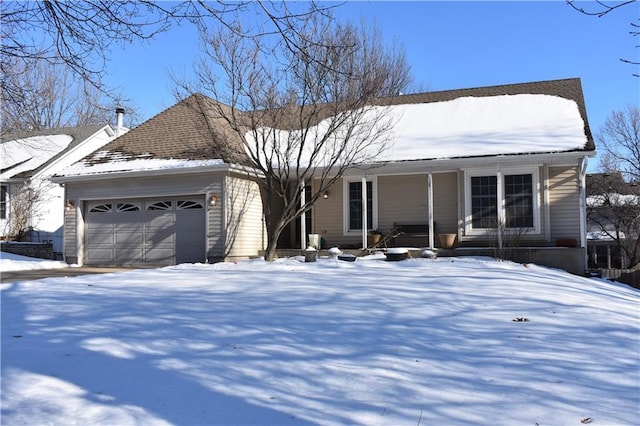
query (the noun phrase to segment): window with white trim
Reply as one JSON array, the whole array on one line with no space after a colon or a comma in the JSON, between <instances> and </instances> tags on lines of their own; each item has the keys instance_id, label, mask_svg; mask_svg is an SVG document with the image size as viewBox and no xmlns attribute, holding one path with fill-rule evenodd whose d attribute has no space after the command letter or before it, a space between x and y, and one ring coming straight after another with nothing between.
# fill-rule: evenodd
<instances>
[{"instance_id":1,"label":"window with white trim","mask_svg":"<svg viewBox=\"0 0 640 426\"><path fill-rule=\"evenodd\" d=\"M538 201L539 193L537 168L520 169L506 169L502 171L502 188L498 188L498 177L496 171L467 171L467 176L465 189L467 202L466 207L467 222L466 226L467 232L492 230L496 228L499 220L499 212L504 219L504 225L506 229L527 229L533 232L539 232L539 215Z\"/></svg>"},{"instance_id":2,"label":"window with white trim","mask_svg":"<svg viewBox=\"0 0 640 426\"><path fill-rule=\"evenodd\" d=\"M7 185L1 185L0 188L0 219L6 219L7 217L7 211L8 189Z\"/></svg>"},{"instance_id":3,"label":"window with white trim","mask_svg":"<svg viewBox=\"0 0 640 426\"><path fill-rule=\"evenodd\" d=\"M345 233L361 233L363 224L362 179L345 179L343 188L345 196L344 199L344 227ZM371 230L377 228L377 204L376 200L377 182L375 178L369 178L366 183L367 230Z\"/></svg>"}]
</instances>

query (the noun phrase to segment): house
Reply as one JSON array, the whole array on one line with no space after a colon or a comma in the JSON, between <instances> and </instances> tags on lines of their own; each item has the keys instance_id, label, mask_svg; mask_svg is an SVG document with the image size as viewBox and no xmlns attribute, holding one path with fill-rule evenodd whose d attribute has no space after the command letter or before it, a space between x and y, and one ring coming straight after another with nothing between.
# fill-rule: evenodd
<instances>
[{"instance_id":1,"label":"house","mask_svg":"<svg viewBox=\"0 0 640 426\"><path fill-rule=\"evenodd\" d=\"M394 240L395 244L439 248L438 234L454 234L457 254L487 254L489 249L509 247L520 249L533 261L581 273L586 272L585 172L588 158L596 155L579 78L396 96L379 100L379 108L387 108L395 118L393 146L370 163L351 168L281 239L280 248L304 248L311 233L329 246L365 248L369 229L389 235L399 224L421 232L408 232ZM240 142L226 133L223 121L209 113L212 100L196 94L168 109L68 169L57 181L64 183L69 206L65 218L65 255L68 261L86 264L169 263L221 260L255 256L266 246L260 190ZM301 187L314 188L313 178Z\"/></svg>"},{"instance_id":2,"label":"house","mask_svg":"<svg viewBox=\"0 0 640 426\"><path fill-rule=\"evenodd\" d=\"M127 130L122 125L122 116L124 112L119 110L119 127L114 129L109 124L30 131L2 134L0 148L1 157L0 176L1 199L0 204L0 230L2 238L8 240L17 238L22 241L41 242L52 242L54 252L62 253L64 198L64 188L50 180L52 176L96 150Z\"/></svg>"},{"instance_id":3,"label":"house","mask_svg":"<svg viewBox=\"0 0 640 426\"><path fill-rule=\"evenodd\" d=\"M589 268L597 271L608 278L616 278L622 269L630 268L640 263L640 187L637 183L626 181L620 171L615 173L600 173L588 174L586 178L587 198L587 239L589 258Z\"/></svg>"}]
</instances>

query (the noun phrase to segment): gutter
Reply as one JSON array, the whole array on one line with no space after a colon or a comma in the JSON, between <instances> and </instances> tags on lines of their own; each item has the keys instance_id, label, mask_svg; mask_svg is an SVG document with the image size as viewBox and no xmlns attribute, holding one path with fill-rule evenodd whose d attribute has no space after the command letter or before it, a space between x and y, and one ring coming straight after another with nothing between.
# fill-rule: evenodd
<instances>
[{"instance_id":1,"label":"gutter","mask_svg":"<svg viewBox=\"0 0 640 426\"><path fill-rule=\"evenodd\" d=\"M60 184L78 182L86 182L106 180L128 178L148 177L159 176L206 173L209 172L234 172L250 176L261 177L262 175L259 171L246 166L223 163L219 165L158 169L136 170L128 170L90 174L75 175L57 176L51 178L52 182Z\"/></svg>"}]
</instances>

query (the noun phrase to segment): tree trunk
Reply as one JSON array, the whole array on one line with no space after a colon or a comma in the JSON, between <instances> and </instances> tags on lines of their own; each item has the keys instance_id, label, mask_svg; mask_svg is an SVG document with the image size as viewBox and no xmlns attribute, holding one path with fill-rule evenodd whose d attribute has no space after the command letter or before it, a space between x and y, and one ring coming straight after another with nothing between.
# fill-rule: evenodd
<instances>
[{"instance_id":1,"label":"tree trunk","mask_svg":"<svg viewBox=\"0 0 640 426\"><path fill-rule=\"evenodd\" d=\"M270 231L269 233L269 228L267 234L267 246L265 251L264 260L270 262L275 260L276 258L277 243L286 225L281 225Z\"/></svg>"}]
</instances>

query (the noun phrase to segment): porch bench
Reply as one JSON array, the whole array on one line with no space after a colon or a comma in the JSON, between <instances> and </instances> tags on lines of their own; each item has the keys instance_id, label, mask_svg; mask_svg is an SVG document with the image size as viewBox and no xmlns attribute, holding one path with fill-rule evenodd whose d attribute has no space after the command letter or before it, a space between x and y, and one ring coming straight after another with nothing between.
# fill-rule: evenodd
<instances>
[{"instance_id":1,"label":"porch bench","mask_svg":"<svg viewBox=\"0 0 640 426\"><path fill-rule=\"evenodd\" d=\"M393 234L393 243L395 247L397 238L414 238L429 239L429 224L414 224L394 223ZM435 223L434 226L435 229Z\"/></svg>"}]
</instances>

